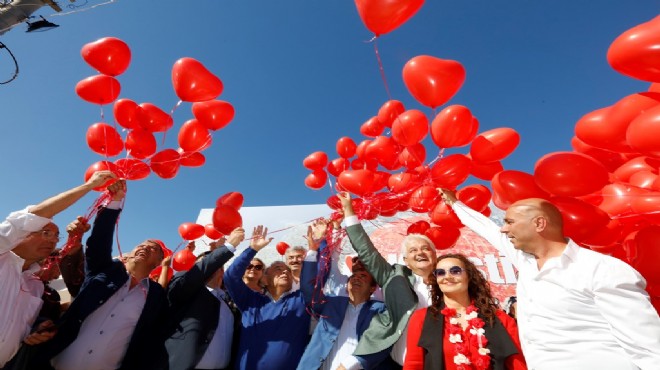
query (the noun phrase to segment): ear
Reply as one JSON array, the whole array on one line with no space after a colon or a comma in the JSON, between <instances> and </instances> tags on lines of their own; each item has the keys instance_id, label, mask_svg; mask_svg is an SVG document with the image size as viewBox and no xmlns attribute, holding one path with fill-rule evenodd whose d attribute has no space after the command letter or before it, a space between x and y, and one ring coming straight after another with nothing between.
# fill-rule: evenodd
<instances>
[{"instance_id":1,"label":"ear","mask_svg":"<svg viewBox=\"0 0 660 370\"><path fill-rule=\"evenodd\" d=\"M548 225L548 219L543 216L537 216L533 221L537 232L540 232L546 229Z\"/></svg>"},{"instance_id":2,"label":"ear","mask_svg":"<svg viewBox=\"0 0 660 370\"><path fill-rule=\"evenodd\" d=\"M370 289L370 294L372 294L377 290L377 286L372 286Z\"/></svg>"}]
</instances>

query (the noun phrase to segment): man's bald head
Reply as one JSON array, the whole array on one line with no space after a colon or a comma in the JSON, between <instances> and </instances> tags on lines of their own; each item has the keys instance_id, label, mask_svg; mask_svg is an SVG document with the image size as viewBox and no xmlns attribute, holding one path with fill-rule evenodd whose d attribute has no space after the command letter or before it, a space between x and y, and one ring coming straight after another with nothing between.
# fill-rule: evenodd
<instances>
[{"instance_id":1,"label":"man's bald head","mask_svg":"<svg viewBox=\"0 0 660 370\"><path fill-rule=\"evenodd\" d=\"M564 242L562 216L558 208L545 199L530 198L515 202L507 210L504 219L504 224L501 229L502 233L506 234L512 244L515 248L534 255L543 254L546 248L547 242Z\"/></svg>"},{"instance_id":2,"label":"man's bald head","mask_svg":"<svg viewBox=\"0 0 660 370\"><path fill-rule=\"evenodd\" d=\"M540 198L530 198L526 199L520 200L512 204L509 208L513 208L515 207L531 217L544 217L549 224L545 227L550 229L550 230L562 232L563 228L563 218L561 213L557 207L547 200Z\"/></svg>"}]
</instances>

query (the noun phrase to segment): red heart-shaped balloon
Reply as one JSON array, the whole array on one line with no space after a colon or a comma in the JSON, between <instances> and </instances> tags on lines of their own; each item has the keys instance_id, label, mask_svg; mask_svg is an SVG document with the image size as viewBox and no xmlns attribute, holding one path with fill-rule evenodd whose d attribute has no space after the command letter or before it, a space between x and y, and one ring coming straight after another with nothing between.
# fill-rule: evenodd
<instances>
[{"instance_id":1,"label":"red heart-shaped balloon","mask_svg":"<svg viewBox=\"0 0 660 370\"><path fill-rule=\"evenodd\" d=\"M409 19L420 9L425 0L355 0L355 4L357 8L358 13L367 29L373 32L378 36L389 32L395 29L404 23Z\"/></svg>"},{"instance_id":2,"label":"red heart-shaped balloon","mask_svg":"<svg viewBox=\"0 0 660 370\"><path fill-rule=\"evenodd\" d=\"M123 41L114 37L105 37L90 43L85 44L81 50L81 55L86 62L100 73L111 76L116 76L124 72L129 66L131 58L131 52L129 46Z\"/></svg>"},{"instance_id":3,"label":"red heart-shaped balloon","mask_svg":"<svg viewBox=\"0 0 660 370\"><path fill-rule=\"evenodd\" d=\"M233 106L228 102L216 100L210 100L212 101L197 102L192 105L192 110L193 114L198 121L208 129L213 131L218 130L226 126L233 119L235 112Z\"/></svg>"},{"instance_id":4,"label":"red heart-shaped balloon","mask_svg":"<svg viewBox=\"0 0 660 370\"><path fill-rule=\"evenodd\" d=\"M445 103L451 99L461 87L465 79L465 69L459 62L452 60L446 60L430 56L422 55L413 58L407 62L403 69L403 78L406 86L413 97L423 105L433 108L437 107Z\"/></svg>"},{"instance_id":5,"label":"red heart-shaped balloon","mask_svg":"<svg viewBox=\"0 0 660 370\"><path fill-rule=\"evenodd\" d=\"M78 82L75 88L77 95L82 99L88 102L96 104L103 105L113 102L119 95L121 91L120 83L113 77L104 75L96 75L84 79Z\"/></svg>"},{"instance_id":6,"label":"red heart-shaped balloon","mask_svg":"<svg viewBox=\"0 0 660 370\"><path fill-rule=\"evenodd\" d=\"M373 187L375 179L375 175L373 171L369 170L347 170L342 172L338 178L338 183L345 189L350 192L359 196L373 192Z\"/></svg>"},{"instance_id":7,"label":"red heart-shaped balloon","mask_svg":"<svg viewBox=\"0 0 660 370\"><path fill-rule=\"evenodd\" d=\"M176 61L172 69L172 83L176 94L182 101L193 102L201 102L215 99L222 93L223 87L222 81L208 70L204 65L195 59L186 57Z\"/></svg>"},{"instance_id":8,"label":"red heart-shaped balloon","mask_svg":"<svg viewBox=\"0 0 660 370\"><path fill-rule=\"evenodd\" d=\"M645 81L654 82L660 82L660 16L656 16L654 19L636 26L626 31L614 40L609 49L607 55L608 61L613 69L625 75Z\"/></svg>"}]
</instances>

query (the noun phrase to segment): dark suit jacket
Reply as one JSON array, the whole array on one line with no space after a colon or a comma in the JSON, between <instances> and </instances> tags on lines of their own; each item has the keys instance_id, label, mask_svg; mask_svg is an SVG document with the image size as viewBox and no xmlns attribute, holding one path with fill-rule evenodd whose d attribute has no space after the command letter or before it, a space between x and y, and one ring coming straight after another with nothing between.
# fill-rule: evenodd
<instances>
[{"instance_id":1,"label":"dark suit jacket","mask_svg":"<svg viewBox=\"0 0 660 370\"><path fill-rule=\"evenodd\" d=\"M40 359L39 367L48 366L47 362L62 351L76 339L83 321L93 312L110 298L130 278L123 263L112 259L112 251L114 227L121 210L117 210L102 208L98 213L86 247L85 279L79 293L59 322L57 334L46 345ZM166 356L163 344L164 338L163 322L165 322L167 306L165 292L159 284L149 280L149 287L146 301L131 338L120 369L158 369L165 366Z\"/></svg>"},{"instance_id":2,"label":"dark suit jacket","mask_svg":"<svg viewBox=\"0 0 660 370\"><path fill-rule=\"evenodd\" d=\"M170 306L170 314L168 320L170 335L165 344L169 357L169 370L193 369L206 351L216 331L219 321L220 302L206 287L206 283L234 254L225 247L221 247L215 250L194 265L189 271L179 273L171 280L167 293ZM238 331L241 325L240 311L230 305L234 319L234 338L238 338ZM238 342L232 339L232 344Z\"/></svg>"}]
</instances>

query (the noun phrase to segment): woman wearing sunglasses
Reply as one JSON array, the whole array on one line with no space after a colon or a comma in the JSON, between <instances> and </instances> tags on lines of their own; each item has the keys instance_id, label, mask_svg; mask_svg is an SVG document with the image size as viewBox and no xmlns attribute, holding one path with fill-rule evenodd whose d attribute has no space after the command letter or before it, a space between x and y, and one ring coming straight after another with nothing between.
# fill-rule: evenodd
<instances>
[{"instance_id":1,"label":"woman wearing sunglasses","mask_svg":"<svg viewBox=\"0 0 660 370\"><path fill-rule=\"evenodd\" d=\"M257 292L264 293L264 287L262 281L263 276L263 272L265 265L261 259L257 258L253 258L250 263L247 267L243 276L243 280L248 287Z\"/></svg>"},{"instance_id":2,"label":"woman wearing sunglasses","mask_svg":"<svg viewBox=\"0 0 660 370\"><path fill-rule=\"evenodd\" d=\"M517 325L513 319L499 309L491 294L489 283L471 261L461 254L447 254L439 257L431 279L430 292L433 303L427 308L418 310L411 316L407 340L407 353L403 369L476 370L490 369L495 370L521 370L527 368L520 348Z\"/></svg>"}]
</instances>

